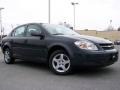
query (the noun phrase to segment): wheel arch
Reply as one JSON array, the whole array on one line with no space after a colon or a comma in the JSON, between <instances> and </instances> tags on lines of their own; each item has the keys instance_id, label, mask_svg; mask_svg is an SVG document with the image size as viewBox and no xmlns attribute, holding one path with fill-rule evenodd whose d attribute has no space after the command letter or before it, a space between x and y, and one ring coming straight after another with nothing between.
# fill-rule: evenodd
<instances>
[{"instance_id":1,"label":"wheel arch","mask_svg":"<svg viewBox=\"0 0 120 90\"><path fill-rule=\"evenodd\" d=\"M49 47L48 52L48 57L47 58L49 62L49 59L52 53L57 50L64 50L71 58L73 54L72 53L70 48L66 45L60 44L55 44L57 45L53 45Z\"/></svg>"},{"instance_id":2,"label":"wheel arch","mask_svg":"<svg viewBox=\"0 0 120 90\"><path fill-rule=\"evenodd\" d=\"M11 45L9 43L5 43L2 48L3 54L5 50L7 48L11 49Z\"/></svg>"}]
</instances>

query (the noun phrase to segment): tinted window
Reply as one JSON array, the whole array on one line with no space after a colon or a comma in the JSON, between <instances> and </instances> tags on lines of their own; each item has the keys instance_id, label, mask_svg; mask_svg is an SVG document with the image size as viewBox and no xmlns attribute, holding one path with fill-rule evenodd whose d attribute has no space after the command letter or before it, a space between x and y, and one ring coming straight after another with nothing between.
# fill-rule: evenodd
<instances>
[{"instance_id":1,"label":"tinted window","mask_svg":"<svg viewBox=\"0 0 120 90\"><path fill-rule=\"evenodd\" d=\"M37 32L41 33L41 30L39 26L37 25L29 25L28 27L26 36L31 36L31 32Z\"/></svg>"},{"instance_id":2,"label":"tinted window","mask_svg":"<svg viewBox=\"0 0 120 90\"><path fill-rule=\"evenodd\" d=\"M20 26L22 27L18 27L17 30L16 28L12 34L12 36L17 37L21 37L25 35L25 26Z\"/></svg>"}]
</instances>

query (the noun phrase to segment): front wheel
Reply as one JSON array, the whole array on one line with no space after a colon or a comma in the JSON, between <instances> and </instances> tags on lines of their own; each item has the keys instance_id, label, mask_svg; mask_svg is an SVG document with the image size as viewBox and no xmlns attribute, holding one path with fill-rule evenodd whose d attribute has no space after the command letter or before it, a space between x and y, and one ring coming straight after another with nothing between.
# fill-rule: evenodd
<instances>
[{"instance_id":1,"label":"front wheel","mask_svg":"<svg viewBox=\"0 0 120 90\"><path fill-rule=\"evenodd\" d=\"M12 56L12 54L9 48L6 48L4 51L4 60L6 64L13 64L15 60Z\"/></svg>"},{"instance_id":2,"label":"front wheel","mask_svg":"<svg viewBox=\"0 0 120 90\"><path fill-rule=\"evenodd\" d=\"M53 52L51 56L50 55L49 65L51 70L56 74L63 75L71 73L72 70L72 66L71 61L69 56L65 51L61 50L56 50L58 51Z\"/></svg>"}]
</instances>

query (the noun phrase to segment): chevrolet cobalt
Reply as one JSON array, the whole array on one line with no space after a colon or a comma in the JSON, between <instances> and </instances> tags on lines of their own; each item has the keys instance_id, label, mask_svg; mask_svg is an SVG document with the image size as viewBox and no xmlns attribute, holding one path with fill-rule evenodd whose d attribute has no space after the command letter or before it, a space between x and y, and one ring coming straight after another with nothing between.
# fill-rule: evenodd
<instances>
[{"instance_id":1,"label":"chevrolet cobalt","mask_svg":"<svg viewBox=\"0 0 120 90\"><path fill-rule=\"evenodd\" d=\"M4 55L4 60L6 64L13 64L15 61L15 59L29 60L30 61L43 62L48 64L50 68L54 73L62 75L71 73L72 69L76 66L87 66L104 67L112 64L116 62L118 58L118 52L114 47L113 43L111 41L101 38L91 36L81 35L70 29L60 25L47 24L43 23L28 23L30 24L25 24L17 27L13 30L12 31L9 35L4 38L3 39L1 45L2 51Z\"/></svg>"}]
</instances>

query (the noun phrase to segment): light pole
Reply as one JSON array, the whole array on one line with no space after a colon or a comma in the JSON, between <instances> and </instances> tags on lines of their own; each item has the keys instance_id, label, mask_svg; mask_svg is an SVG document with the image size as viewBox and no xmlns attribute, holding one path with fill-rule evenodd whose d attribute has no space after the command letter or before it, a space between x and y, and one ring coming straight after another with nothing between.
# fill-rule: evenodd
<instances>
[{"instance_id":1,"label":"light pole","mask_svg":"<svg viewBox=\"0 0 120 90\"><path fill-rule=\"evenodd\" d=\"M48 22L50 25L51 21L51 0L48 0Z\"/></svg>"},{"instance_id":2,"label":"light pole","mask_svg":"<svg viewBox=\"0 0 120 90\"><path fill-rule=\"evenodd\" d=\"M76 18L74 17L76 16L75 13L76 15L75 9L75 5L79 4L80 3L72 2L71 3L73 6L73 15L74 21L73 30L75 30L75 22Z\"/></svg>"},{"instance_id":3,"label":"light pole","mask_svg":"<svg viewBox=\"0 0 120 90\"><path fill-rule=\"evenodd\" d=\"M2 31L3 33L2 28L3 30L2 25L2 18L1 11L5 8L0 7L0 23L1 35L1 41L2 39Z\"/></svg>"}]
</instances>

